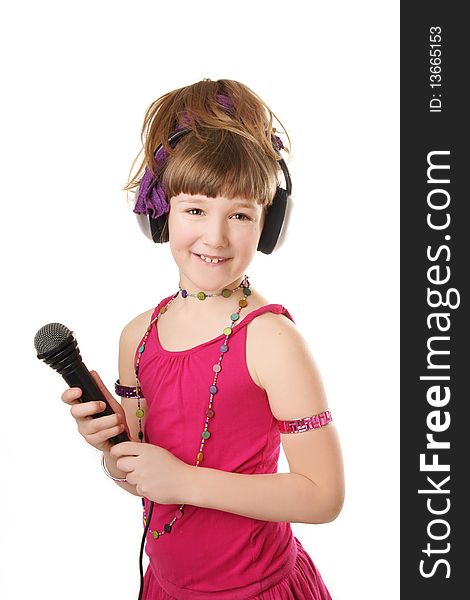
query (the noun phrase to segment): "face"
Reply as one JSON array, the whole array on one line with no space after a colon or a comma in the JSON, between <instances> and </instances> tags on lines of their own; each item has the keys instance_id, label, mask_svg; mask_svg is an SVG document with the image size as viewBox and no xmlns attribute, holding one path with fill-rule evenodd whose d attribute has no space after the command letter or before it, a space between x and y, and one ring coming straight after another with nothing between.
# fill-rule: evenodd
<instances>
[{"instance_id":1,"label":"face","mask_svg":"<svg viewBox=\"0 0 470 600\"><path fill-rule=\"evenodd\" d=\"M231 199L221 196L212 198L202 195L191 195L182 193L171 198L168 220L170 249L180 272L180 282L182 287L191 290L200 290L215 292L227 287L236 287L245 273L256 251L264 222L264 207L251 200L237 198Z\"/></svg>"}]
</instances>

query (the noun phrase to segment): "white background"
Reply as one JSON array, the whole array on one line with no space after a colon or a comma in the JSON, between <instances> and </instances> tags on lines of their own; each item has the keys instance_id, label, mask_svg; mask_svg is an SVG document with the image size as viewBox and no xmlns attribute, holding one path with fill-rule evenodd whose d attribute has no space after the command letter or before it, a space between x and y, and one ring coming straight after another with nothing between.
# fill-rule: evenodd
<instances>
[{"instance_id":1,"label":"white background","mask_svg":"<svg viewBox=\"0 0 470 600\"><path fill-rule=\"evenodd\" d=\"M4 600L138 598L138 554L142 532L140 500L119 489L101 470L98 452L85 444L60 396L67 384L36 357L32 337L43 324L60 321L75 332L87 367L96 369L110 389L117 375L117 346L122 326L175 290L178 275L167 246L157 246L143 237L122 191L132 162L140 147L140 130L146 107L161 94L207 77L237 79L255 90L275 111L291 135L294 150L290 161L295 207L285 245L271 256L258 255L248 272L253 285L272 302L282 303L291 311L320 368L343 447L348 491L341 516L328 525L291 525L318 567L335 600L395 600L399 596L398 271L398 40L398 2L346 2L216 1L186 2L109 1L53 2L13 2L1 10L2 93L1 130L3 218L2 223L2 367L3 403L1 427L1 596ZM289 470L283 456L278 470Z\"/></svg>"}]
</instances>

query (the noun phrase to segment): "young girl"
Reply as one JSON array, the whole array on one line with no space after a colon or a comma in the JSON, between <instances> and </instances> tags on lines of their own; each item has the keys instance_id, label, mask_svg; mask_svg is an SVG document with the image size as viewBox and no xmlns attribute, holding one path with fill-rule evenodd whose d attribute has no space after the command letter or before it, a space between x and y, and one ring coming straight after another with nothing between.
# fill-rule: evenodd
<instances>
[{"instance_id":1,"label":"young girl","mask_svg":"<svg viewBox=\"0 0 470 600\"><path fill-rule=\"evenodd\" d=\"M168 241L179 272L179 281L166 285L176 290L125 326L120 337L118 394L123 399L119 405L94 371L93 375L116 415L91 418L103 410L102 402L77 403L82 390L70 387L63 395L86 441L103 452L103 468L124 490L143 498L146 548L150 563L145 575L143 598L147 600L260 599L326 599L331 597L310 556L292 533L290 522L321 523L332 521L343 507L343 475L340 448L319 375L305 343L287 309L264 298L245 274L257 249L270 253L277 239L286 195L278 182L281 169L289 180L280 152L285 147L273 128L274 113L248 87L231 80L205 80L164 95L149 107L142 130L145 156L141 169L126 189L138 188L135 210L149 220L154 241ZM290 473L276 473L281 440L289 465ZM131 440L114 445L108 439L126 430ZM158 269L149 264L149 277L158 277Z\"/></svg>"}]
</instances>

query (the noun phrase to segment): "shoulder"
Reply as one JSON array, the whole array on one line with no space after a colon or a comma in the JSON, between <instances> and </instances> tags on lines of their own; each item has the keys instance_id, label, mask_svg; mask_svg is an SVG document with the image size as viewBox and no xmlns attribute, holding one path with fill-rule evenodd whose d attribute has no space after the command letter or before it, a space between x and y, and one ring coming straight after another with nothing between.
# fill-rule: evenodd
<instances>
[{"instance_id":1,"label":"shoulder","mask_svg":"<svg viewBox=\"0 0 470 600\"><path fill-rule=\"evenodd\" d=\"M253 358L254 369L262 388L266 391L274 416L279 420L288 420L321 412L328 407L319 371L306 341L296 326L286 315L267 312L256 317L250 324L250 354Z\"/></svg>"},{"instance_id":2,"label":"shoulder","mask_svg":"<svg viewBox=\"0 0 470 600\"><path fill-rule=\"evenodd\" d=\"M154 309L152 308L138 315L125 325L121 332L119 342L119 368L120 380L122 385L132 385L135 380L134 369L134 355L138 345L145 333L149 324Z\"/></svg>"},{"instance_id":3,"label":"shoulder","mask_svg":"<svg viewBox=\"0 0 470 600\"><path fill-rule=\"evenodd\" d=\"M140 335L141 338L143 336L150 322L150 320L154 310L154 307L140 314L135 317L124 326L121 332L120 339L120 344L122 343L126 344L130 341L132 341ZM140 341L140 339L136 342Z\"/></svg>"},{"instance_id":4,"label":"shoulder","mask_svg":"<svg viewBox=\"0 0 470 600\"><path fill-rule=\"evenodd\" d=\"M253 343L260 347L264 347L268 353L276 353L287 344L291 347L305 344L305 343L295 324L285 312L287 309L281 305L274 305L286 310L282 311L276 311L268 310L257 315L250 323L251 336ZM261 307L270 303L266 302Z\"/></svg>"},{"instance_id":5,"label":"shoulder","mask_svg":"<svg viewBox=\"0 0 470 600\"><path fill-rule=\"evenodd\" d=\"M246 329L247 333L246 351L247 365L251 376L255 383L261 388L266 389L259 376L262 366L261 362L270 352L273 343L278 344L281 340L285 340L286 336L295 336L298 334L296 326L288 316L279 312L268 310L250 319ZM249 305L250 313L254 312L264 307L274 305L268 300L256 292L249 297ZM282 305L276 304L275 306L282 307Z\"/></svg>"}]
</instances>

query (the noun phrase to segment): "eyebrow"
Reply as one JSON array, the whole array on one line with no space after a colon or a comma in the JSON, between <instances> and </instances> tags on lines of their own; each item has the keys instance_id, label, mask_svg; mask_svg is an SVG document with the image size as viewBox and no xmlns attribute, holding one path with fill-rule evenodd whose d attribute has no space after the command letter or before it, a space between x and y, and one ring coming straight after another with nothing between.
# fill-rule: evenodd
<instances>
[{"instance_id":1,"label":"eyebrow","mask_svg":"<svg viewBox=\"0 0 470 600\"><path fill-rule=\"evenodd\" d=\"M234 200L232 201L237 207L242 208L246 208L250 209L254 208L254 203L246 200ZM205 203L207 199L201 198L196 197L194 198L184 198L180 199L180 203L187 203L191 204L198 203Z\"/></svg>"}]
</instances>

